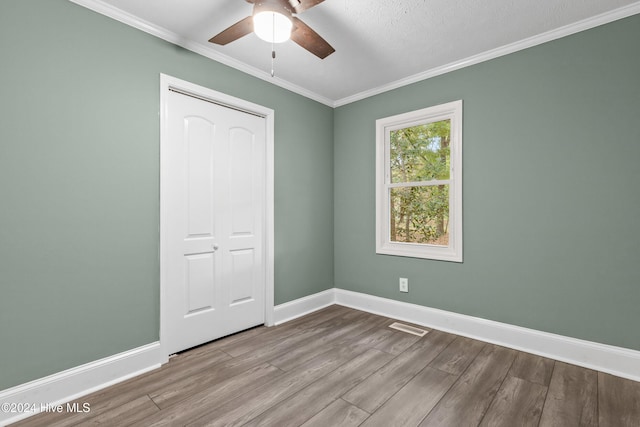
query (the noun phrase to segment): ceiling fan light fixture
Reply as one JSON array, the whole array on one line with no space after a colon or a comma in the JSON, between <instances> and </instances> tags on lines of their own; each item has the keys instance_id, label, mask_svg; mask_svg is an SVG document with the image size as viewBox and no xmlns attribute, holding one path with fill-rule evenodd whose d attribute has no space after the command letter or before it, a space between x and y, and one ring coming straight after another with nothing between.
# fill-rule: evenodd
<instances>
[{"instance_id":1,"label":"ceiling fan light fixture","mask_svg":"<svg viewBox=\"0 0 640 427\"><path fill-rule=\"evenodd\" d=\"M260 39L273 43L280 43L290 39L296 44L322 60L336 51L334 48L316 32L297 17L299 13L321 4L325 0L245 0L253 5L253 13L237 22L211 38L209 42L222 46L255 32ZM275 46L272 46L272 58L275 58Z\"/></svg>"},{"instance_id":2,"label":"ceiling fan light fixture","mask_svg":"<svg viewBox=\"0 0 640 427\"><path fill-rule=\"evenodd\" d=\"M292 21L286 15L273 11L262 11L253 15L254 33L260 38L268 42L281 43L290 39L292 27Z\"/></svg>"}]
</instances>

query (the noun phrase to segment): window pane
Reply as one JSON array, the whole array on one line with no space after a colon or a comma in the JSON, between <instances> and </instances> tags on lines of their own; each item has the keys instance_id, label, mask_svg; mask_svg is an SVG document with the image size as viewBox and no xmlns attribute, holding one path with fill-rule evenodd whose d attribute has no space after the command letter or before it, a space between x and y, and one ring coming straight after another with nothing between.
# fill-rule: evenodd
<instances>
[{"instance_id":1,"label":"window pane","mask_svg":"<svg viewBox=\"0 0 640 427\"><path fill-rule=\"evenodd\" d=\"M390 162L391 182L417 182L435 180L445 180L450 178L450 134L451 120L444 120L397 130L390 132Z\"/></svg>"},{"instance_id":2,"label":"window pane","mask_svg":"<svg viewBox=\"0 0 640 427\"><path fill-rule=\"evenodd\" d=\"M390 188L390 208L391 212L390 241L397 242L419 243L445 246L449 245L449 185L444 185L413 187Z\"/></svg>"}]
</instances>

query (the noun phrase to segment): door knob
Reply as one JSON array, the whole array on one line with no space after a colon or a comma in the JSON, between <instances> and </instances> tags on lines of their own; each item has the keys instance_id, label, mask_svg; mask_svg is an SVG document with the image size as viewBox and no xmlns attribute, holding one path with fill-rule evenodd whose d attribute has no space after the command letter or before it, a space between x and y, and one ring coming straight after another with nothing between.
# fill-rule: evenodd
<instances>
[{"instance_id":1,"label":"door knob","mask_svg":"<svg viewBox=\"0 0 640 427\"><path fill-rule=\"evenodd\" d=\"M218 244L213 244L212 247L213 251L217 251L219 248Z\"/></svg>"}]
</instances>

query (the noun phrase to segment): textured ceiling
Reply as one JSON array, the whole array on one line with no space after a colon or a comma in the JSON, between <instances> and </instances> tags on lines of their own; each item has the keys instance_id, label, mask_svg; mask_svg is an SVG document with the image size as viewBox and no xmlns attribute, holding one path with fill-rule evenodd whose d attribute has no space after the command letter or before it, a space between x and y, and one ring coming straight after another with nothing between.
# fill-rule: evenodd
<instances>
[{"instance_id":1,"label":"textured ceiling","mask_svg":"<svg viewBox=\"0 0 640 427\"><path fill-rule=\"evenodd\" d=\"M337 51L322 61L290 41L276 45L275 79L270 77L271 61L271 45L252 34L223 47L206 42L209 38L251 13L252 5L242 0L71 0L131 24L132 19L138 21L136 26L174 42L330 105L339 105L428 75L429 71L443 70L471 62L480 55L515 44L526 47L526 40L545 33L546 40L640 12L640 1L624 0L455 0L327 0L298 16L332 45Z\"/></svg>"}]
</instances>

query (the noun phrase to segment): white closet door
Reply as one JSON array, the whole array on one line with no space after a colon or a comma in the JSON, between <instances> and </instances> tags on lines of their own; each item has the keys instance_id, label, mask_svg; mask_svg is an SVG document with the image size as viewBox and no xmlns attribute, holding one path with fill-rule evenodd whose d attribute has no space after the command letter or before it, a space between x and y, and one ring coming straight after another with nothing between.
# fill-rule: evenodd
<instances>
[{"instance_id":1,"label":"white closet door","mask_svg":"<svg viewBox=\"0 0 640 427\"><path fill-rule=\"evenodd\" d=\"M163 185L166 190L166 258L163 263L167 280L165 295L167 302L167 350L171 354L256 325L263 324L265 320L265 285L266 269L264 251L265 157L266 119L171 91L169 95L167 117L169 142L163 149L169 160L163 165Z\"/></svg>"}]
</instances>

